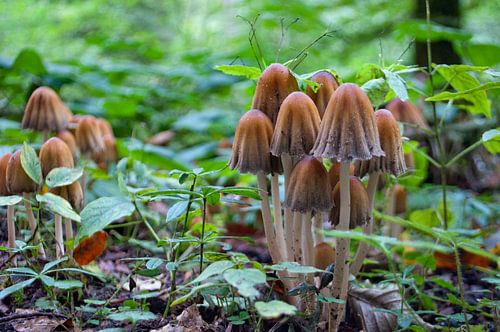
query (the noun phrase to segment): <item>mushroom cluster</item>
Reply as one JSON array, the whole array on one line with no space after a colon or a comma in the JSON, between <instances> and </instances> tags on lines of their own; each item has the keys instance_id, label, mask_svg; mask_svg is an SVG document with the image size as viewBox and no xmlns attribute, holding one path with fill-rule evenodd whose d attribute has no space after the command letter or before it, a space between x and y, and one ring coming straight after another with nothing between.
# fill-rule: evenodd
<instances>
[{"instance_id":1,"label":"mushroom cluster","mask_svg":"<svg viewBox=\"0 0 500 332\"><path fill-rule=\"evenodd\" d=\"M251 110L242 116L236 129L229 166L242 172L256 174L261 196L261 207L265 233L273 263L288 261L324 269L332 263L336 263L332 281L327 294L345 301L347 296L349 273L357 274L368 251L368 246L360 244L349 268L349 239L337 238L335 245L325 240L322 232L324 225L345 231L360 226L366 234L372 233L374 197L379 176L385 172L397 176L406 171L399 128L393 114L385 109L375 112L370 100L360 87L351 83L340 84L329 71L319 71L310 78L320 86L315 92L310 86L302 93L293 73L282 64L273 64L264 70L258 81ZM343 318L344 304L331 304L328 312L330 325L335 331ZM302 281L300 277L283 280L288 290ZM279 174L283 174L284 196L280 197ZM369 177L367 189L359 179L367 173ZM267 191L269 179L272 192ZM306 277L305 282L311 282L310 277ZM324 166L330 164L330 169Z\"/></svg>"},{"instance_id":2,"label":"mushroom cluster","mask_svg":"<svg viewBox=\"0 0 500 332\"><path fill-rule=\"evenodd\" d=\"M78 160L94 160L99 167L106 169L110 163L116 160L116 140L111 126L106 120L89 116L72 115L71 111L66 107L55 91L48 87L38 87L31 95L26 105L22 121L22 128L34 130L43 133L43 143L39 152L42 179L45 179L52 169L63 167L68 168L74 168ZM21 149L11 153L7 153L0 158L0 196L23 195L24 213L32 233L33 243L39 245L39 257L45 258L46 254L40 235L40 225L34 215L31 203L31 195L45 190L41 183L35 183L26 172L22 165ZM84 200L83 186L78 180L68 185L51 188L50 192L65 199L77 212L83 208ZM54 218L55 232L55 247L56 257L61 257L65 252L62 217L56 214ZM16 229L14 220L15 216L15 205L7 205L8 246L15 249ZM71 219L64 219L66 241L73 238L73 227Z\"/></svg>"}]
</instances>

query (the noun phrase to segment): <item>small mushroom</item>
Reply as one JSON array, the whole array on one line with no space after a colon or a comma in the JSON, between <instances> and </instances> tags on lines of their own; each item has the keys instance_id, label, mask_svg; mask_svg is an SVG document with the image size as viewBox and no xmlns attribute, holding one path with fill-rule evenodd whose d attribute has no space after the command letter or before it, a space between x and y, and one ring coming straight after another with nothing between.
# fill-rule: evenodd
<instances>
[{"instance_id":1,"label":"small mushroom","mask_svg":"<svg viewBox=\"0 0 500 332\"><path fill-rule=\"evenodd\" d=\"M429 126L422 113L420 109L408 100L404 101L398 98L395 98L386 105L387 110L388 110L392 113L396 120L396 121L406 123L417 126L424 129L428 129ZM415 128L405 127L405 135L412 136L416 136L420 132Z\"/></svg>"},{"instance_id":2,"label":"small mushroom","mask_svg":"<svg viewBox=\"0 0 500 332\"><path fill-rule=\"evenodd\" d=\"M25 108L25 109L22 121L22 128L27 130L27 128L42 132L44 133L44 140L48 140L48 132L53 131L57 132L65 129L68 127L68 123L71 117L71 113L61 100L55 91L48 87L43 86L36 89L31 95Z\"/></svg>"},{"instance_id":3,"label":"small mushroom","mask_svg":"<svg viewBox=\"0 0 500 332\"><path fill-rule=\"evenodd\" d=\"M308 86L306 90L307 95L313 100L317 107L319 112L320 117L322 118L324 114L328 104L334 92L339 86L339 85L335 77L330 72L326 71L320 71L311 76L311 80L321 85L315 93L312 87Z\"/></svg>"},{"instance_id":4,"label":"small mushroom","mask_svg":"<svg viewBox=\"0 0 500 332\"><path fill-rule=\"evenodd\" d=\"M74 161L76 160L78 153L78 149L74 135L69 131L68 130L64 130L57 133L57 137L60 139L64 141L69 148L73 156Z\"/></svg>"},{"instance_id":5,"label":"small mushroom","mask_svg":"<svg viewBox=\"0 0 500 332\"><path fill-rule=\"evenodd\" d=\"M295 78L289 69L283 65L275 63L268 66L262 73L257 83L256 90L253 98L252 107L254 109L258 109L268 116L271 121L273 126L275 125L280 107L285 98L293 91L299 91L299 87Z\"/></svg>"},{"instance_id":6,"label":"small mushroom","mask_svg":"<svg viewBox=\"0 0 500 332\"><path fill-rule=\"evenodd\" d=\"M325 242L321 242L321 243L316 244L314 248L314 266L319 269L325 270L328 266L334 262L334 258L335 254L334 250L331 245Z\"/></svg>"},{"instance_id":7,"label":"small mushroom","mask_svg":"<svg viewBox=\"0 0 500 332\"><path fill-rule=\"evenodd\" d=\"M371 216L368 194L362 182L356 176L350 176L350 199L351 203L350 210L350 223L349 228L352 229L365 224L370 220ZM331 209L330 219L333 225L338 225L340 221L340 181L333 190L334 208Z\"/></svg>"},{"instance_id":8,"label":"small mushroom","mask_svg":"<svg viewBox=\"0 0 500 332\"><path fill-rule=\"evenodd\" d=\"M5 153L0 160L0 196L6 196L10 195L10 191L7 187L7 179L6 175L7 165L11 155L10 153ZM15 240L16 236L15 233L14 214L15 210L14 209L14 205L7 205L7 222L8 248L16 248Z\"/></svg>"},{"instance_id":9,"label":"small mushroom","mask_svg":"<svg viewBox=\"0 0 500 332\"><path fill-rule=\"evenodd\" d=\"M77 146L82 153L87 159L93 152L103 150L104 148L104 144L102 140L102 135L100 127L95 117L91 116L83 116L78 122L75 134Z\"/></svg>"}]
</instances>

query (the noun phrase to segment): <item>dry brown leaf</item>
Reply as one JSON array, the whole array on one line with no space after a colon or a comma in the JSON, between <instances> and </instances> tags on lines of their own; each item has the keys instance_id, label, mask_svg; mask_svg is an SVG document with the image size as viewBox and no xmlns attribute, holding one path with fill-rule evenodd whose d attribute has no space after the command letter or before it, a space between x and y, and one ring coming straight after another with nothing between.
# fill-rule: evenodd
<instances>
[{"instance_id":1,"label":"dry brown leaf","mask_svg":"<svg viewBox=\"0 0 500 332\"><path fill-rule=\"evenodd\" d=\"M81 266L86 265L102 254L106 247L106 241L108 236L105 231L98 231L91 236L80 242L73 252L73 257L77 263Z\"/></svg>"}]
</instances>

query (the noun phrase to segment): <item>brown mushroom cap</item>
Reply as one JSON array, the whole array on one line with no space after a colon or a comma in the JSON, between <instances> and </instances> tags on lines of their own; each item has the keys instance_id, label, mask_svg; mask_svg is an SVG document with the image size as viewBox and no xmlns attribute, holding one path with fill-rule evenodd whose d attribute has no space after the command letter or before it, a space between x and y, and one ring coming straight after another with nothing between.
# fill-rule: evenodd
<instances>
[{"instance_id":1,"label":"brown mushroom cap","mask_svg":"<svg viewBox=\"0 0 500 332\"><path fill-rule=\"evenodd\" d=\"M429 128L428 124L422 114L421 110L409 101L404 101L398 98L395 98L385 106L394 116L397 121L415 124L421 127L425 128Z\"/></svg>"},{"instance_id":2,"label":"brown mushroom cap","mask_svg":"<svg viewBox=\"0 0 500 332\"><path fill-rule=\"evenodd\" d=\"M357 85L350 83L346 83L341 85L334 93L329 103L322 120L319 133L312 152L317 157L323 157L332 158L339 162L349 162L353 160L368 160L375 156L383 156L384 154L380 147L379 137L375 121L373 109L369 99L363 91Z\"/></svg>"},{"instance_id":3,"label":"brown mushroom cap","mask_svg":"<svg viewBox=\"0 0 500 332\"><path fill-rule=\"evenodd\" d=\"M327 211L332 208L333 204L331 193L332 189L328 180L328 174L322 163L314 157L310 156L305 156L294 168L291 174L287 194L285 199L284 206L295 212L305 213L310 212Z\"/></svg>"},{"instance_id":4,"label":"brown mushroom cap","mask_svg":"<svg viewBox=\"0 0 500 332\"><path fill-rule=\"evenodd\" d=\"M385 154L385 156L379 157L374 157L369 160L358 161L356 164L356 175L361 177L368 173L380 172L389 173L398 176L406 171L406 166L402 148L402 142L398 124L389 110L381 109L375 112L375 117L379 135L381 147Z\"/></svg>"},{"instance_id":5,"label":"brown mushroom cap","mask_svg":"<svg viewBox=\"0 0 500 332\"><path fill-rule=\"evenodd\" d=\"M25 129L27 128L39 131L60 131L66 129L72 113L69 110L63 103L55 91L48 87L38 87L31 95L25 109L22 121L22 128Z\"/></svg>"},{"instance_id":6,"label":"brown mushroom cap","mask_svg":"<svg viewBox=\"0 0 500 332\"><path fill-rule=\"evenodd\" d=\"M336 185L340 180L340 169L341 163L340 163L333 161L330 169L328 172L329 180L332 188L334 188ZM355 169L353 164L349 164L349 175L354 175L354 173Z\"/></svg>"},{"instance_id":7,"label":"brown mushroom cap","mask_svg":"<svg viewBox=\"0 0 500 332\"><path fill-rule=\"evenodd\" d=\"M7 187L7 179L6 174L8 162L11 156L11 153L5 153L0 160L0 196L8 196L10 193Z\"/></svg>"},{"instance_id":8,"label":"brown mushroom cap","mask_svg":"<svg viewBox=\"0 0 500 332\"><path fill-rule=\"evenodd\" d=\"M307 86L306 91L307 95L312 99L317 107L320 117L322 118L333 93L340 86L335 78L330 72L326 71L321 71L314 74L310 79L315 82L320 84L319 89L315 93L312 88L313 87Z\"/></svg>"},{"instance_id":9,"label":"brown mushroom cap","mask_svg":"<svg viewBox=\"0 0 500 332\"><path fill-rule=\"evenodd\" d=\"M75 182L71 184L66 186L56 187L51 189L50 192L61 197L68 201L71 205L76 211L80 211L83 207L83 192L79 181L75 181Z\"/></svg>"},{"instance_id":10,"label":"brown mushroom cap","mask_svg":"<svg viewBox=\"0 0 500 332\"><path fill-rule=\"evenodd\" d=\"M268 66L262 73L257 83L256 90L253 99L252 108L260 110L272 120L273 127L276 122L280 106L286 97L293 91L299 91L299 87L295 78L287 67L277 63L275 63Z\"/></svg>"},{"instance_id":11,"label":"brown mushroom cap","mask_svg":"<svg viewBox=\"0 0 500 332\"><path fill-rule=\"evenodd\" d=\"M23 168L21 162L21 150L18 150L11 155L8 162L6 172L7 183L7 187L10 193L14 195L17 194L35 192L37 186L26 173Z\"/></svg>"},{"instance_id":12,"label":"brown mushroom cap","mask_svg":"<svg viewBox=\"0 0 500 332\"><path fill-rule=\"evenodd\" d=\"M273 131L272 124L269 118L263 112L253 109L243 115L239 121L236 130L232 148L231 158L229 164L231 169L237 169L242 173L249 173L256 174L261 171L265 173L281 173L281 164L278 159L270 154L269 147Z\"/></svg>"},{"instance_id":13,"label":"brown mushroom cap","mask_svg":"<svg viewBox=\"0 0 500 332\"><path fill-rule=\"evenodd\" d=\"M292 156L300 157L309 153L313 146L318 133L321 120L317 109L313 101L304 92L293 92L286 97L281 106L278 114L277 121L271 141L270 150L273 155L280 156L284 153L288 153Z\"/></svg>"},{"instance_id":14,"label":"brown mushroom cap","mask_svg":"<svg viewBox=\"0 0 500 332\"><path fill-rule=\"evenodd\" d=\"M96 120L99 127L102 135L104 136L109 135L113 137L114 137L114 135L112 127L108 121L106 119L102 118L97 118Z\"/></svg>"},{"instance_id":15,"label":"brown mushroom cap","mask_svg":"<svg viewBox=\"0 0 500 332\"><path fill-rule=\"evenodd\" d=\"M42 146L40 150L39 156L42 170L43 177L46 177L52 169L60 167L64 167L73 168L74 164L73 156L69 147L64 141L57 137L53 137L46 141Z\"/></svg>"},{"instance_id":16,"label":"brown mushroom cap","mask_svg":"<svg viewBox=\"0 0 500 332\"><path fill-rule=\"evenodd\" d=\"M111 135L107 134L102 137L103 142L104 146L104 149L99 151L95 151L92 156L93 160L98 164L100 168L105 169L108 163L115 161L117 156L116 145L116 139Z\"/></svg>"},{"instance_id":17,"label":"brown mushroom cap","mask_svg":"<svg viewBox=\"0 0 500 332\"><path fill-rule=\"evenodd\" d=\"M334 262L335 258L335 252L333 248L330 244L323 242L321 242L314 247L314 265L316 268L325 270L328 266L329 265Z\"/></svg>"},{"instance_id":18,"label":"brown mushroom cap","mask_svg":"<svg viewBox=\"0 0 500 332\"><path fill-rule=\"evenodd\" d=\"M65 130L60 132L57 135L58 138L64 141L70 150L75 159L78 153L78 149L74 135L69 131Z\"/></svg>"},{"instance_id":19,"label":"brown mushroom cap","mask_svg":"<svg viewBox=\"0 0 500 332\"><path fill-rule=\"evenodd\" d=\"M371 217L369 198L366 189L360 180L354 176L350 176L350 198L351 202L350 209L350 230L367 223ZM330 219L333 225L338 225L340 216L340 181L335 187L333 191L333 198L335 205L331 210Z\"/></svg>"},{"instance_id":20,"label":"brown mushroom cap","mask_svg":"<svg viewBox=\"0 0 500 332\"><path fill-rule=\"evenodd\" d=\"M102 134L96 118L92 116L85 116L78 121L78 125L75 133L76 141L80 151L85 154L90 153L104 149L104 144L102 140Z\"/></svg>"}]
</instances>

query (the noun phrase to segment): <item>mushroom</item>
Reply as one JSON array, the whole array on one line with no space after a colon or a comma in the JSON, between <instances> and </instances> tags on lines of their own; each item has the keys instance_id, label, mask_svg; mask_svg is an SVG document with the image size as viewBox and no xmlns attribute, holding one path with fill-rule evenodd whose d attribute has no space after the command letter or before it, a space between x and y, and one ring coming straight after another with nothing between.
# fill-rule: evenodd
<instances>
[{"instance_id":1,"label":"mushroom","mask_svg":"<svg viewBox=\"0 0 500 332\"><path fill-rule=\"evenodd\" d=\"M32 232L35 243L40 243L40 245L38 252L41 258L46 258L45 252L43 245L40 241L40 235L37 228L37 223L32 210L30 197L30 193L35 192L37 188L37 184L31 180L24 170L21 163L21 150L18 150L11 155L7 164L6 173L7 188L12 195L19 194L23 194L25 210L29 225Z\"/></svg>"},{"instance_id":2,"label":"mushroom","mask_svg":"<svg viewBox=\"0 0 500 332\"><path fill-rule=\"evenodd\" d=\"M116 148L116 141L115 137L109 134L105 134L102 138L104 148L102 150L94 151L92 154L92 158L101 169L106 169L108 166L108 164L116 160L117 153Z\"/></svg>"},{"instance_id":3,"label":"mushroom","mask_svg":"<svg viewBox=\"0 0 500 332\"><path fill-rule=\"evenodd\" d=\"M317 107L319 112L320 117L322 118L333 93L339 86L339 85L335 77L330 72L322 70L316 73L311 77L311 81L321 84L316 93L311 86L307 86L306 91L307 95L313 100Z\"/></svg>"},{"instance_id":4,"label":"mushroom","mask_svg":"<svg viewBox=\"0 0 500 332\"><path fill-rule=\"evenodd\" d=\"M388 200L386 207L386 214L395 216L406 213L407 197L407 193L404 187L396 183L389 191ZM390 226L390 235L398 239L402 232L402 225L392 224Z\"/></svg>"},{"instance_id":5,"label":"mushroom","mask_svg":"<svg viewBox=\"0 0 500 332\"><path fill-rule=\"evenodd\" d=\"M11 194L7 187L7 181L6 175L7 165L11 155L10 153L5 153L0 160L0 196L7 196ZM14 209L14 205L7 205L7 222L8 248L16 248L15 239L15 233L14 214L15 210Z\"/></svg>"},{"instance_id":6,"label":"mushroom","mask_svg":"<svg viewBox=\"0 0 500 332\"><path fill-rule=\"evenodd\" d=\"M48 175L51 170L55 168L62 167L73 168L74 166L73 156L70 149L64 141L54 136L43 144L40 150L39 157L42 170L42 174L44 178ZM54 220L55 228L56 255L57 259L64 255L64 245L62 223L62 215L55 214Z\"/></svg>"},{"instance_id":7,"label":"mushroom","mask_svg":"<svg viewBox=\"0 0 500 332\"><path fill-rule=\"evenodd\" d=\"M104 148L104 144L102 140L102 136L101 129L97 120L94 116L83 116L78 122L75 134L77 146L81 152L87 159L93 152L103 150Z\"/></svg>"},{"instance_id":8,"label":"mushroom","mask_svg":"<svg viewBox=\"0 0 500 332\"><path fill-rule=\"evenodd\" d=\"M305 156L295 167L292 172L284 206L290 208L293 213L293 249L295 256L295 261L307 265L312 265L314 261L313 253L312 220L312 216L330 210L333 205L330 182L327 180L328 176L326 169L323 165L317 158L310 156Z\"/></svg>"},{"instance_id":9,"label":"mushroom","mask_svg":"<svg viewBox=\"0 0 500 332\"><path fill-rule=\"evenodd\" d=\"M331 166L328 172L329 180L332 188L335 188L336 184L339 182L340 176L340 169L341 163L334 161L333 161ZM349 164L349 174L350 176L354 175L355 168L353 164Z\"/></svg>"},{"instance_id":10,"label":"mushroom","mask_svg":"<svg viewBox=\"0 0 500 332\"><path fill-rule=\"evenodd\" d=\"M242 173L249 173L256 174L260 191L261 201L261 208L265 233L268 244L271 257L274 263L283 262L283 257L284 247L278 247L277 238L273 227L266 180L266 175L274 173L279 169L279 159L271 155L269 151L269 146L273 131L272 122L263 112L253 109L243 115L239 121L236 129L229 166L232 169L237 169Z\"/></svg>"},{"instance_id":11,"label":"mushroom","mask_svg":"<svg viewBox=\"0 0 500 332\"><path fill-rule=\"evenodd\" d=\"M275 63L268 66L262 73L258 81L252 103L252 109L257 109L261 111L271 119L273 127L276 123L279 110L282 103L289 94L294 91L299 91L299 87L295 78L289 69L281 64Z\"/></svg>"},{"instance_id":12,"label":"mushroom","mask_svg":"<svg viewBox=\"0 0 500 332\"><path fill-rule=\"evenodd\" d=\"M22 128L27 130L27 128L42 132L44 133L44 141L48 140L48 133L51 131L62 131L68 127L68 123L71 117L71 113L61 100L55 91L48 87L43 86L36 89L31 95L25 108L25 109L22 121Z\"/></svg>"},{"instance_id":13,"label":"mushroom","mask_svg":"<svg viewBox=\"0 0 500 332\"><path fill-rule=\"evenodd\" d=\"M71 205L76 211L80 211L83 207L83 201L84 203L82 187L79 182L76 181L70 185L52 188L51 191L52 193L61 197L68 201ZM65 237L67 241L73 238L73 227L71 219L65 218L64 219L65 233ZM72 251L68 249L69 255Z\"/></svg>"},{"instance_id":14,"label":"mushroom","mask_svg":"<svg viewBox=\"0 0 500 332\"><path fill-rule=\"evenodd\" d=\"M398 176L406 171L406 166L402 148L402 142L399 127L393 115L387 110L381 109L375 112L375 119L379 134L380 143L385 155L380 157L376 156L369 160L364 160L356 162L356 167L355 174L361 177L368 173L369 174L368 187L368 194L370 202L370 211L373 211L378 179L380 178L382 173L389 173ZM355 275L358 273L369 249L368 243L361 242L355 257L351 265L350 272ZM373 223L372 219L369 224L365 227L364 232L368 235L372 233Z\"/></svg>"},{"instance_id":15,"label":"mushroom","mask_svg":"<svg viewBox=\"0 0 500 332\"><path fill-rule=\"evenodd\" d=\"M281 106L278 114L277 121L270 145L270 150L273 155L281 157L284 172L285 186L285 196L287 195L288 189L288 185L293 167L294 161L299 159L310 151L314 144L320 125L320 118L316 107L311 99L304 92L293 92L286 97ZM285 228L284 230L285 238L291 238L292 232L292 214L290 208L285 208ZM291 241L287 241L287 256L290 261L293 255ZM276 178L276 197L279 198Z\"/></svg>"},{"instance_id":16,"label":"mushroom","mask_svg":"<svg viewBox=\"0 0 500 332\"><path fill-rule=\"evenodd\" d=\"M57 133L57 137L65 142L66 144L69 148L73 156L75 162L78 154L78 149L74 135L69 131L68 130L64 130Z\"/></svg>"},{"instance_id":17,"label":"mushroom","mask_svg":"<svg viewBox=\"0 0 500 332\"><path fill-rule=\"evenodd\" d=\"M397 121L412 125L419 127L423 129L428 129L429 126L422 113L421 110L408 100L404 101L398 98L395 98L386 105L387 110L391 112ZM414 136L418 134L417 130L414 128L408 128L405 132L410 136Z\"/></svg>"},{"instance_id":18,"label":"mushroom","mask_svg":"<svg viewBox=\"0 0 500 332\"><path fill-rule=\"evenodd\" d=\"M375 156L383 156L384 154L380 147L379 139L372 106L368 97L357 85L350 83L341 85L333 94L323 117L318 136L312 151L316 157L332 158L341 163L339 180L340 190L340 222L337 227L338 230L344 231L349 229L350 205L349 166L352 160L368 160ZM348 275L349 271L346 263L349 255L349 239L337 238L335 268L331 290L332 296L345 301L347 297ZM329 321L332 328L336 330L343 316L345 304L333 304L330 310Z\"/></svg>"},{"instance_id":19,"label":"mushroom","mask_svg":"<svg viewBox=\"0 0 500 332\"><path fill-rule=\"evenodd\" d=\"M319 269L325 270L334 260L334 257L335 253L331 245L325 242L321 242L317 244L316 244L314 248L314 266Z\"/></svg>"}]
</instances>

